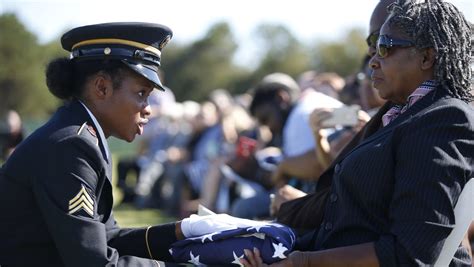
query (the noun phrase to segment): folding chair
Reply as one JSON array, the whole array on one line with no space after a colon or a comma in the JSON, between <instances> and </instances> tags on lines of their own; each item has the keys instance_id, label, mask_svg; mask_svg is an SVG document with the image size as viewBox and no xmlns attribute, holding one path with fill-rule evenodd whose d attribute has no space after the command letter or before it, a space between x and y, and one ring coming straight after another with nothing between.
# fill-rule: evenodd
<instances>
[{"instance_id":1,"label":"folding chair","mask_svg":"<svg viewBox=\"0 0 474 267\"><path fill-rule=\"evenodd\" d=\"M462 192L454 209L455 219L455 227L446 239L439 257L434 266L437 267L445 267L449 265L453 258L456 251L463 239L467 231L470 224L474 219L474 178L471 178L467 183L462 191Z\"/></svg>"}]
</instances>

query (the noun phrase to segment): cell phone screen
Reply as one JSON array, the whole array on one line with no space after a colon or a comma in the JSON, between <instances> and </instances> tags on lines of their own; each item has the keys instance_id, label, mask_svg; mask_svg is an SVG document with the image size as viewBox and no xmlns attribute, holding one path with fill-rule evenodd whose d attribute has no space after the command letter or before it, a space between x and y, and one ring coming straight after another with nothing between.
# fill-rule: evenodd
<instances>
[{"instance_id":1,"label":"cell phone screen","mask_svg":"<svg viewBox=\"0 0 474 267\"><path fill-rule=\"evenodd\" d=\"M347 126L353 126L357 124L358 122L358 113L360 109L360 106L356 105L351 105L353 106L345 106L334 110L331 115L328 119L322 122L322 126L324 127Z\"/></svg>"}]
</instances>

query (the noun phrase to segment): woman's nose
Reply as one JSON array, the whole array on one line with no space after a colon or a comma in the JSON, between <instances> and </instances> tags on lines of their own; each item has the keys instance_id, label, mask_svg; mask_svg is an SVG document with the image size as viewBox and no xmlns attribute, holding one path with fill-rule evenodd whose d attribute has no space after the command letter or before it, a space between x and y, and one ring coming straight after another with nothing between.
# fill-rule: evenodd
<instances>
[{"instance_id":1,"label":"woman's nose","mask_svg":"<svg viewBox=\"0 0 474 267\"><path fill-rule=\"evenodd\" d=\"M142 113L145 117L149 117L151 115L152 111L150 104L147 102L149 101L145 102L145 105L142 111Z\"/></svg>"},{"instance_id":2,"label":"woman's nose","mask_svg":"<svg viewBox=\"0 0 474 267\"><path fill-rule=\"evenodd\" d=\"M379 62L376 55L375 56L375 52L371 57L368 64L371 69L375 69L379 67Z\"/></svg>"}]
</instances>

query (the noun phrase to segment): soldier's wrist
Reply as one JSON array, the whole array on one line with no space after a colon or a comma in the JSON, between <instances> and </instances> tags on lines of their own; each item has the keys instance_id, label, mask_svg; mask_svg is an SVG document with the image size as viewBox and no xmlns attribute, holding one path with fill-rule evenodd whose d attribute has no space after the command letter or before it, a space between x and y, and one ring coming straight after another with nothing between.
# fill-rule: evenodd
<instances>
[{"instance_id":1,"label":"soldier's wrist","mask_svg":"<svg viewBox=\"0 0 474 267\"><path fill-rule=\"evenodd\" d=\"M175 233L177 240L181 240L185 239L185 237L182 231L181 226L181 221L177 221L175 224Z\"/></svg>"}]
</instances>

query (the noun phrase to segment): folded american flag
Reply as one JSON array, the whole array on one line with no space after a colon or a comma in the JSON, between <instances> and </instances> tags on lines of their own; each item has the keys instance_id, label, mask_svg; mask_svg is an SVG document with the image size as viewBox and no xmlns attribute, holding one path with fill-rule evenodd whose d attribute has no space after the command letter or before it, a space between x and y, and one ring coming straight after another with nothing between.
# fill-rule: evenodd
<instances>
[{"instance_id":1,"label":"folded american flag","mask_svg":"<svg viewBox=\"0 0 474 267\"><path fill-rule=\"evenodd\" d=\"M244 249L248 249L252 250L254 247L260 250L263 261L268 264L276 262L286 258L293 248L295 243L295 234L289 227L276 223L269 223L267 224L249 227L245 227L217 232L197 237L189 238L175 242L171 247L170 252L175 261L200 265L204 264L213 265L234 265L243 266L238 259L244 258Z\"/></svg>"}]
</instances>

